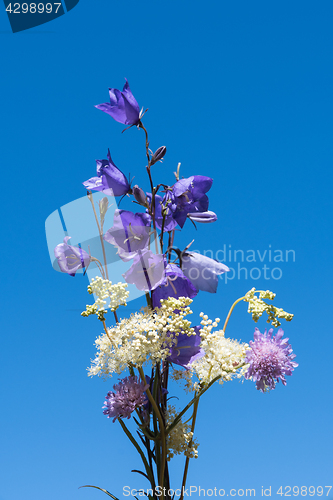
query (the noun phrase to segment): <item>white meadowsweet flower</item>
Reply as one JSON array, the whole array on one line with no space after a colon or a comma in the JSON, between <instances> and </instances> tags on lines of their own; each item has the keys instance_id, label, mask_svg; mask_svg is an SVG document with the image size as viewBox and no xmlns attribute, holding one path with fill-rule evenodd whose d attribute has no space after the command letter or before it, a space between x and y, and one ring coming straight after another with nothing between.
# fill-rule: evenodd
<instances>
[{"instance_id":1,"label":"white meadowsweet flower","mask_svg":"<svg viewBox=\"0 0 333 500\"><path fill-rule=\"evenodd\" d=\"M238 368L245 366L245 355L249 347L248 345L229 338L225 338L224 333L223 330L212 332L201 332L202 340L201 346L205 352L205 356L195 361L192 365L191 369L198 378L201 385L209 384L217 376L221 376L219 383L232 380L235 377L239 378L243 375L243 371ZM193 385L194 390L198 390L198 384Z\"/></svg>"},{"instance_id":2,"label":"white meadowsweet flower","mask_svg":"<svg viewBox=\"0 0 333 500\"><path fill-rule=\"evenodd\" d=\"M129 291L127 290L128 284L120 282L115 284L108 280L97 277L93 279L88 287L88 293L97 295L97 298L94 304L86 306L86 311L82 312L82 316L88 316L92 314L102 315L107 312L106 308L110 308L113 313L121 305L127 306L126 301L129 295Z\"/></svg>"},{"instance_id":3,"label":"white meadowsweet flower","mask_svg":"<svg viewBox=\"0 0 333 500\"><path fill-rule=\"evenodd\" d=\"M123 319L115 326L108 329L108 335L104 334L97 338L96 343L98 353L89 370L89 375L111 376L114 372L119 374L130 365L141 367L148 362L154 364L167 358L170 352L170 346L177 335L181 332L191 335L194 331L189 321L184 318L192 312L188 305L193 301L188 298L180 297L179 299L171 298L163 301L162 307L152 311L145 307L142 312L134 313L127 319Z\"/></svg>"},{"instance_id":4,"label":"white meadowsweet flower","mask_svg":"<svg viewBox=\"0 0 333 500\"><path fill-rule=\"evenodd\" d=\"M196 440L193 440L193 433L191 432L191 428L189 424L183 423L181 419L177 425L173 428L167 436L166 445L167 443L167 460L169 461L176 455L183 454L189 458L198 458L198 453L197 449L199 445ZM177 415L175 407L171 405L169 405L166 412L165 418L167 426L171 424L174 420Z\"/></svg>"},{"instance_id":5,"label":"white meadowsweet flower","mask_svg":"<svg viewBox=\"0 0 333 500\"><path fill-rule=\"evenodd\" d=\"M234 377L241 378L245 372L242 368L245 366L245 358L246 352L249 348L248 344L242 343L224 336L223 330L216 331L212 332L212 329L216 327L220 320L217 317L214 322L208 319L208 316L201 313L200 315L202 319L201 323L202 327L200 331L201 339L200 346L204 351L206 355L192 363L191 370L197 377L200 383L193 383L193 390L199 390L201 386L209 384L216 377L220 377L219 383L232 380Z\"/></svg>"},{"instance_id":6,"label":"white meadowsweet flower","mask_svg":"<svg viewBox=\"0 0 333 500\"><path fill-rule=\"evenodd\" d=\"M293 318L293 314L288 313L282 309L267 303L263 299L267 299L272 300L275 298L276 294L268 290L264 291L257 291L253 288L248 292L247 292L244 298L244 301L248 302L248 311L252 316L252 318L256 323L260 317L266 312L268 316L267 323L272 323L273 326L277 327L281 325L278 319L282 319L283 318L287 321L291 321ZM259 297L256 296L255 293L259 293Z\"/></svg>"}]
</instances>

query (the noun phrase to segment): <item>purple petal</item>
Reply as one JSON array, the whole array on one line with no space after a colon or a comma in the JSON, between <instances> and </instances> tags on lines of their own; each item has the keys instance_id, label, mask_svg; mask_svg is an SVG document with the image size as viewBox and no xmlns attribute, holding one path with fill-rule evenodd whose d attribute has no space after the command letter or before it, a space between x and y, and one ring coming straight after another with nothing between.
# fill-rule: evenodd
<instances>
[{"instance_id":1,"label":"purple petal","mask_svg":"<svg viewBox=\"0 0 333 500\"><path fill-rule=\"evenodd\" d=\"M225 273L230 269L225 265L213 259L195 252L184 254L182 260L182 268L183 272L198 290L206 291L212 293L216 293L218 284L218 275Z\"/></svg>"},{"instance_id":2,"label":"purple petal","mask_svg":"<svg viewBox=\"0 0 333 500\"><path fill-rule=\"evenodd\" d=\"M145 251L139 251L137 255L135 256L131 267L123 276L127 283L134 284L140 290L147 291L153 290L165 281L165 262L163 254L155 254L150 250Z\"/></svg>"},{"instance_id":3,"label":"purple petal","mask_svg":"<svg viewBox=\"0 0 333 500\"><path fill-rule=\"evenodd\" d=\"M160 307L161 303L160 302L161 299L166 299L170 297L174 297L176 298L183 297L187 297L192 298L196 296L198 292L196 288L192 283L184 274L180 268L175 264L168 264L165 270L165 282L161 284L154 291L152 297L153 307Z\"/></svg>"},{"instance_id":4,"label":"purple petal","mask_svg":"<svg viewBox=\"0 0 333 500\"><path fill-rule=\"evenodd\" d=\"M217 216L214 212L210 211L205 211L207 212L200 212L188 213L187 215L192 221L200 223L209 223L214 222L217 220Z\"/></svg>"},{"instance_id":5,"label":"purple petal","mask_svg":"<svg viewBox=\"0 0 333 500\"><path fill-rule=\"evenodd\" d=\"M185 333L180 333L176 338L175 336L174 344L171 348L169 357L167 359L171 362L179 365L184 367L188 369L195 360L200 358L204 356L205 354L202 348L200 348L201 339L199 331L201 327L198 326L194 327L196 334L189 336Z\"/></svg>"}]
</instances>

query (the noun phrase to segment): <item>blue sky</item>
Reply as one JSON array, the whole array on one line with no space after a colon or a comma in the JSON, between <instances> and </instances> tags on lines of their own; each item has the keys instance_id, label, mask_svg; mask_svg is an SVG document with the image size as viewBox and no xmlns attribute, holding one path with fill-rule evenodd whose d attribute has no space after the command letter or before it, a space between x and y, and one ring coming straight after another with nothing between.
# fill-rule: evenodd
<instances>
[{"instance_id":1,"label":"blue sky","mask_svg":"<svg viewBox=\"0 0 333 500\"><path fill-rule=\"evenodd\" d=\"M331 2L212 1L128 2L81 0L71 12L47 24L21 33L12 34L4 8L0 15L1 59L1 160L3 180L1 230L2 234L1 397L1 463L0 500L83 500L103 497L101 492L77 487L95 483L122 498L122 486L147 487L143 478L130 472L141 464L117 425L104 417L101 410L105 395L117 380L88 379L86 369L95 353L94 340L101 333L97 320L79 316L89 299L86 278L65 276L52 270L45 237L45 219L60 207L85 195L82 182L95 174L95 158L105 158L109 146L116 165L146 190L144 133L133 128L121 135L122 126L93 106L108 99L108 87L122 88L126 76L139 105L149 109L144 119L153 149L166 144L168 151L163 165L155 165L154 179L170 184L179 161L182 176L206 175L215 179L209 195L211 208L220 217L215 224L200 226L197 231L188 225L177 240L181 248L195 238L194 249L216 253L225 249L257 252L256 262L226 261L235 271L235 278L220 283L216 296L201 292L193 303L194 317L203 311L211 317L225 317L232 302L253 287L276 291L276 305L296 314L292 322L283 325L300 364L285 386L263 396L250 381L226 383L207 392L199 408L197 431L200 457L191 463L188 484L209 488L255 488L259 497L262 488L272 487L272 498L281 498L276 492L280 486L333 486L332 432L331 315L332 287L332 162L333 6ZM238 305L228 326L227 334L248 343L255 327L243 304ZM269 252L294 250L288 262L269 262ZM172 465L173 485L178 487L183 465L182 459ZM129 303L127 313L141 307L141 299ZM250 272L254 267L260 270L260 279L251 279ZM264 278L262 266L270 268Z\"/></svg>"}]
</instances>

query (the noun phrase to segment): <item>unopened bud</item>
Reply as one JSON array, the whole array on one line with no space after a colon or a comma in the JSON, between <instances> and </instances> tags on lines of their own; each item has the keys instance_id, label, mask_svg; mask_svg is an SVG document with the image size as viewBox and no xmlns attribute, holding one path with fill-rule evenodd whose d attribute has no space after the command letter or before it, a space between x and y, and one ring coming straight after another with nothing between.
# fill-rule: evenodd
<instances>
[{"instance_id":1,"label":"unopened bud","mask_svg":"<svg viewBox=\"0 0 333 500\"><path fill-rule=\"evenodd\" d=\"M205 211L207 212L202 212L188 213L188 217L194 222L203 223L209 223L213 222L217 220L217 216L214 212L210 211Z\"/></svg>"},{"instance_id":2,"label":"unopened bud","mask_svg":"<svg viewBox=\"0 0 333 500\"><path fill-rule=\"evenodd\" d=\"M135 185L132 190L134 195L135 199L140 205L147 206L146 196L143 190L137 185Z\"/></svg>"},{"instance_id":3,"label":"unopened bud","mask_svg":"<svg viewBox=\"0 0 333 500\"><path fill-rule=\"evenodd\" d=\"M156 150L151 159L151 165L155 164L156 162L160 160L165 156L166 152L166 148L167 147L164 146L160 147Z\"/></svg>"},{"instance_id":4,"label":"unopened bud","mask_svg":"<svg viewBox=\"0 0 333 500\"><path fill-rule=\"evenodd\" d=\"M102 223L103 224L106 213L108 209L109 204L108 199L107 197L103 197L99 202L99 203L100 218Z\"/></svg>"}]
</instances>

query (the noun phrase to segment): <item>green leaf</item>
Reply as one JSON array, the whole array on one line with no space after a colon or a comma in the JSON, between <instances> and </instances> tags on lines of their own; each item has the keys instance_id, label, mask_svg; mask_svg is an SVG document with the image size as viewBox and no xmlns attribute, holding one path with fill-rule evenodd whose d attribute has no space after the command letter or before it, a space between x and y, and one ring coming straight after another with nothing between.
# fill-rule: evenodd
<instances>
[{"instance_id":1,"label":"green leaf","mask_svg":"<svg viewBox=\"0 0 333 500\"><path fill-rule=\"evenodd\" d=\"M81 486L78 488L89 487L95 488L97 489L104 492L105 493L109 496L114 500L119 500L119 499L106 490L96 486L90 485L83 485L85 486Z\"/></svg>"},{"instance_id":2,"label":"green leaf","mask_svg":"<svg viewBox=\"0 0 333 500\"><path fill-rule=\"evenodd\" d=\"M144 472L137 470L131 470L131 472L135 472L140 474L144 476L149 482L149 478Z\"/></svg>"}]
</instances>

